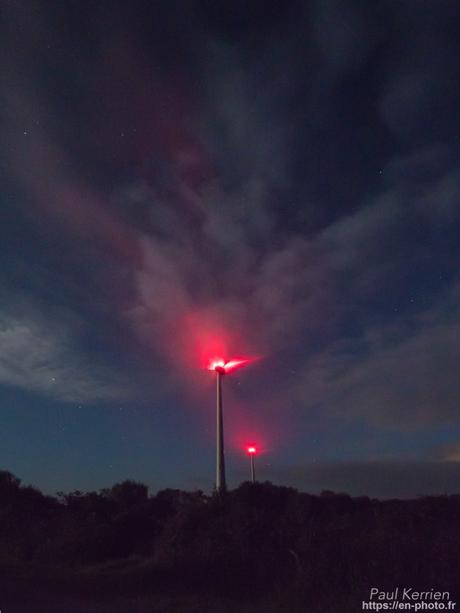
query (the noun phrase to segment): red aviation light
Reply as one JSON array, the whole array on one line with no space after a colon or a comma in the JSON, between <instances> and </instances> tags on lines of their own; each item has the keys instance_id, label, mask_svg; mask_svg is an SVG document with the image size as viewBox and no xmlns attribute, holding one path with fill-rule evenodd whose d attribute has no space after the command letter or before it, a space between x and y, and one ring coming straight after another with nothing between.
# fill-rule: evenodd
<instances>
[{"instance_id":1,"label":"red aviation light","mask_svg":"<svg viewBox=\"0 0 460 613\"><path fill-rule=\"evenodd\" d=\"M217 371L217 369L224 369L225 371L225 362L226 361L217 359L209 363L208 369L211 371Z\"/></svg>"}]
</instances>

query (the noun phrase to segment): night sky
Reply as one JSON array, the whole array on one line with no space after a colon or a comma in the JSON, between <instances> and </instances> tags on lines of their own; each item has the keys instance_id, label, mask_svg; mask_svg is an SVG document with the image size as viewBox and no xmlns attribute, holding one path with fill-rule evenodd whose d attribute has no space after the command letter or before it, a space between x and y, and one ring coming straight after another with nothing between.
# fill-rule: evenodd
<instances>
[{"instance_id":1,"label":"night sky","mask_svg":"<svg viewBox=\"0 0 460 613\"><path fill-rule=\"evenodd\" d=\"M192 1L11 0L3 2L0 30L1 194L0 255L0 467L47 492L98 489L130 477L147 483L151 492L167 487L213 489L215 453L215 379L205 366L212 357L253 357L258 359L224 379L227 472L230 487L250 477L245 444L258 445L257 477L315 492L325 489L384 497L460 491L460 8L457 0Z\"/></svg>"}]
</instances>

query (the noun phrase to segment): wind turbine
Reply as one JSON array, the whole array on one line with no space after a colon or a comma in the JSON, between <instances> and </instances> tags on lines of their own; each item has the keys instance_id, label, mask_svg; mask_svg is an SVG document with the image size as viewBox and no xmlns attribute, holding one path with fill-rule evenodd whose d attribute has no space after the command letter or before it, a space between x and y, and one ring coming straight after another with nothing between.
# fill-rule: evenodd
<instances>
[{"instance_id":1,"label":"wind turbine","mask_svg":"<svg viewBox=\"0 0 460 613\"><path fill-rule=\"evenodd\" d=\"M227 361L219 359L210 363L209 370L216 372L217 395L216 434L216 492L220 494L226 492L225 462L224 449L223 403L222 398L222 377L234 370L247 364L250 360L246 359L234 359Z\"/></svg>"}]
</instances>

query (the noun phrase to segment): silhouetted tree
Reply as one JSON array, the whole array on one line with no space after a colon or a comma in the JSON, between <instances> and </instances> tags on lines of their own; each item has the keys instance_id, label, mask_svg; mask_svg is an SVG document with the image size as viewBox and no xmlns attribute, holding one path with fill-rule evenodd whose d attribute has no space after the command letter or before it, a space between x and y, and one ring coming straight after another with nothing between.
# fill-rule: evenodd
<instances>
[{"instance_id":1,"label":"silhouetted tree","mask_svg":"<svg viewBox=\"0 0 460 613\"><path fill-rule=\"evenodd\" d=\"M7 568L23 565L41 572L43 567L72 573L74 567L91 576L93 565L104 563L130 564L130 560L142 560L141 568L149 568L150 577L161 577L162 586L207 592L211 588L228 596L247 598L271 594L284 600L284 610L312 610L320 601L323 610L347 610L348 602L359 600L371 584L386 590L405 583L421 590L434 583L438 589L452 589L460 572L460 525L460 496L427 497L408 501L391 500L381 501L327 492L315 496L269 483L244 483L224 497L206 496L201 492L187 492L171 489L163 490L149 498L147 485L127 480L99 492L71 492L52 499L31 486L23 487L19 479L6 470L0 473L0 564Z\"/></svg>"},{"instance_id":2,"label":"silhouetted tree","mask_svg":"<svg viewBox=\"0 0 460 613\"><path fill-rule=\"evenodd\" d=\"M145 503L148 499L148 487L144 484L130 480L127 480L113 485L110 491L109 496L116 504L125 509L127 508Z\"/></svg>"},{"instance_id":3,"label":"silhouetted tree","mask_svg":"<svg viewBox=\"0 0 460 613\"><path fill-rule=\"evenodd\" d=\"M4 502L16 495L19 490L21 480L11 473L12 472L2 470L0 473L0 502Z\"/></svg>"}]
</instances>

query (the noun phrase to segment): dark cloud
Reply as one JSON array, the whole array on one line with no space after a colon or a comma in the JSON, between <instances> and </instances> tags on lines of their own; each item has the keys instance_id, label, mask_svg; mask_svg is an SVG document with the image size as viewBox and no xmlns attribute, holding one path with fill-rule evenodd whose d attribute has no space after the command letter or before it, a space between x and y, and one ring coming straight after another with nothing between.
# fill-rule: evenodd
<instances>
[{"instance_id":1,"label":"dark cloud","mask_svg":"<svg viewBox=\"0 0 460 613\"><path fill-rule=\"evenodd\" d=\"M368 328L362 341L359 354L352 342L340 341L321 356L316 356L306 368L301 394L305 403L320 402L348 418L358 415L369 421L395 427L413 429L446 423L459 423L459 392L452 383L455 379L459 355L460 342L459 311L459 291L457 286L452 295L447 296L441 304L419 315L416 321L393 323L385 328Z\"/></svg>"},{"instance_id":2,"label":"dark cloud","mask_svg":"<svg viewBox=\"0 0 460 613\"><path fill-rule=\"evenodd\" d=\"M458 19L458 9L453 2L444 2L436 6L429 2L421 2L415 12L408 2L402 2L396 8L395 18L398 25L405 33L404 37L399 38L387 67L387 71L382 90L381 107L382 114L390 129L399 137L416 143L425 142L434 142L441 137L448 139L454 125L458 128L458 118L455 111L459 91L456 76L456 62L457 50L452 38L452 34Z\"/></svg>"}]
</instances>

